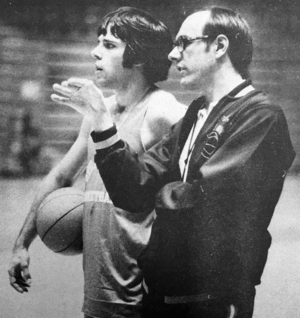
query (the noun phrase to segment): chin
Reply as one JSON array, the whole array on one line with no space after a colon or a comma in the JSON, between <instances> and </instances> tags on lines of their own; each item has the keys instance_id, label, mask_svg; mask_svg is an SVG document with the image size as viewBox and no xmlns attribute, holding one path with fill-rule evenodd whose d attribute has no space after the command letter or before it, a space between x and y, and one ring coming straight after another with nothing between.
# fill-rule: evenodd
<instances>
[{"instance_id":1,"label":"chin","mask_svg":"<svg viewBox=\"0 0 300 318\"><path fill-rule=\"evenodd\" d=\"M109 88L109 86L106 80L102 78L97 78L96 80L96 84L102 88Z\"/></svg>"},{"instance_id":2,"label":"chin","mask_svg":"<svg viewBox=\"0 0 300 318\"><path fill-rule=\"evenodd\" d=\"M193 81L187 78L182 78L180 82L181 86L186 89L193 90L199 90L199 82L195 83L195 81Z\"/></svg>"}]
</instances>

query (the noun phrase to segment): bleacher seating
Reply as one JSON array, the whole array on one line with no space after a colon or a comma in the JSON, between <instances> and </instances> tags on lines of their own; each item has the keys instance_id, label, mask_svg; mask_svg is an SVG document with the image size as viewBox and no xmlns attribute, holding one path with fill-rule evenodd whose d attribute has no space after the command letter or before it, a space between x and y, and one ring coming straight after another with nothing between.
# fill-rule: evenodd
<instances>
[{"instance_id":1,"label":"bleacher seating","mask_svg":"<svg viewBox=\"0 0 300 318\"><path fill-rule=\"evenodd\" d=\"M0 25L0 108L1 112L0 123L0 149L3 156L7 151L7 141L10 137L11 118L21 116L24 109L29 109L33 117L33 123L41 128L45 144L58 150L63 153L67 151L76 137L82 118L72 109L58 105L51 101L52 85L70 77L95 78L93 59L89 53L96 43L96 37L92 31L85 37L74 36L38 39L28 38L27 34L14 27ZM299 39L294 35L296 21L292 21L288 26L294 33L287 32L288 11L284 19L276 21L280 24L274 27L274 18L269 18L273 14L266 11L263 16L245 5L244 9L248 14L255 38L255 52L251 70L252 79L255 87L265 90L275 102L279 103L285 111L296 152L300 153L300 144L299 140L300 128L298 121L300 117L299 99L300 75ZM157 84L171 92L182 102L188 104L197 96L197 92L183 90L180 86L178 71L174 68L170 69L169 81ZM300 171L300 158L297 157L293 165L292 171ZM168 21L168 16L166 22L174 30L175 21ZM110 95L111 91L104 91L104 95ZM279 27L284 24L285 30Z\"/></svg>"}]
</instances>

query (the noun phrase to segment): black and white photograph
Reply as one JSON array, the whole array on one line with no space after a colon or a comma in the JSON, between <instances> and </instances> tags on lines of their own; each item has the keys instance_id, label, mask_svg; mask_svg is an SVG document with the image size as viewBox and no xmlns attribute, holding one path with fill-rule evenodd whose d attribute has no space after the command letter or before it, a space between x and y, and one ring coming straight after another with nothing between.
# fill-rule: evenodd
<instances>
[{"instance_id":1,"label":"black and white photograph","mask_svg":"<svg viewBox=\"0 0 300 318\"><path fill-rule=\"evenodd\" d=\"M299 301L300 297L300 107L300 2L291 0L2 0L0 14L0 216L0 281L0 318L281 318L300 317Z\"/></svg>"}]
</instances>

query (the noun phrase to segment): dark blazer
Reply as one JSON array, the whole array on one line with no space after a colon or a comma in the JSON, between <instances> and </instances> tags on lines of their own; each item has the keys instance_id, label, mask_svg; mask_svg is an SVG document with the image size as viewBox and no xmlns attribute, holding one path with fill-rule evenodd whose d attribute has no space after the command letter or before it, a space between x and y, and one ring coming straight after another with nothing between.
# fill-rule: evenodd
<instances>
[{"instance_id":1,"label":"dark blazer","mask_svg":"<svg viewBox=\"0 0 300 318\"><path fill-rule=\"evenodd\" d=\"M135 213L156 210L157 216L153 226L149 245L139 258L139 264L143 271L146 282L150 289L165 295L187 295L205 292L226 295L244 287L248 284L253 285L259 284L271 242L271 238L267 229L281 193L286 172L291 165L295 155L291 142L285 117L280 107L272 104L262 92L255 90L240 98L227 95L214 107L197 137L191 158L186 182L181 181L179 162L181 152L194 120L198 108L193 103L182 120L173 127L169 135L140 158L125 144L108 155L99 150L94 158L114 205Z\"/></svg>"}]
</instances>

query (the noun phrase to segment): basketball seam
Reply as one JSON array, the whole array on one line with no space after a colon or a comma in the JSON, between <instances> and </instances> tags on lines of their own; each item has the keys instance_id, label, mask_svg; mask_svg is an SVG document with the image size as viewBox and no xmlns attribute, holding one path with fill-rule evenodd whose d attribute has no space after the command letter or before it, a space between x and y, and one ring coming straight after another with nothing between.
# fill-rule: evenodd
<instances>
[{"instance_id":1,"label":"basketball seam","mask_svg":"<svg viewBox=\"0 0 300 318\"><path fill-rule=\"evenodd\" d=\"M75 239L76 240L74 240L66 247L61 250L55 251L56 253L60 253L68 249L73 243L77 241L77 239L82 235L78 235Z\"/></svg>"},{"instance_id":2,"label":"basketball seam","mask_svg":"<svg viewBox=\"0 0 300 318\"><path fill-rule=\"evenodd\" d=\"M45 237L52 228L63 218L71 212L78 207L84 203L80 203L62 216L53 223L44 234L42 238L42 242L43 241Z\"/></svg>"},{"instance_id":3,"label":"basketball seam","mask_svg":"<svg viewBox=\"0 0 300 318\"><path fill-rule=\"evenodd\" d=\"M62 193L58 195L59 196L54 197L47 201L45 197L45 199L41 204L39 207L38 212L40 213L44 207L44 206L48 204L52 201L57 199L58 198L63 197L61 196L72 195L70 194ZM83 199L84 197L85 196L81 193L74 193L77 195L82 197ZM51 192L50 195L52 194Z\"/></svg>"}]
</instances>

